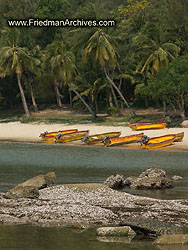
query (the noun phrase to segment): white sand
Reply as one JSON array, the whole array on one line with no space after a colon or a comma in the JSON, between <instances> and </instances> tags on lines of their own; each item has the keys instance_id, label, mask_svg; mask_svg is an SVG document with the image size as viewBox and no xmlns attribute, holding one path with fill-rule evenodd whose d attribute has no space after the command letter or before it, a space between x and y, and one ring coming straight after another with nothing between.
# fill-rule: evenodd
<instances>
[{"instance_id":1,"label":"white sand","mask_svg":"<svg viewBox=\"0 0 188 250\"><path fill-rule=\"evenodd\" d=\"M0 141L9 141L36 142L40 142L41 140L39 137L40 133L47 131L49 132L54 131L76 128L80 130L90 130L89 135L96 134L106 132L117 131L121 131L121 136L124 136L133 134L137 134L143 132L150 137L161 136L167 134L173 134L181 132L184 132L184 137L182 142L175 143L170 149L181 149L188 150L188 128L175 128L154 130L136 131L132 131L129 127L117 126L104 126L85 124L80 125L80 124L76 125L54 124L23 124L19 122L11 122L9 123L0 123ZM168 150L170 147L165 148ZM129 145L125 147L130 147Z\"/></svg>"}]
</instances>

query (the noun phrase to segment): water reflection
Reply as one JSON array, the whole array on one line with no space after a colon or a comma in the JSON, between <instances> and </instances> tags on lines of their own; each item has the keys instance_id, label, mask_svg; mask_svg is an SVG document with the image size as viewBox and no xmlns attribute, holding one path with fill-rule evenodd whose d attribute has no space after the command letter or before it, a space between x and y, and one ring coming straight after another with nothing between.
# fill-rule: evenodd
<instances>
[{"instance_id":1,"label":"water reflection","mask_svg":"<svg viewBox=\"0 0 188 250\"><path fill-rule=\"evenodd\" d=\"M30 226L4 226L0 225L0 249L7 250L11 250L16 249L23 250L27 249L28 250L70 250L74 249L75 250L112 250L110 249L121 250L156 250L156 246L152 246L151 241L143 241L134 240L129 244L126 242L101 242L97 240L96 235L96 229L89 229L84 232L80 233L72 232L72 230L67 228L46 228Z\"/></svg>"}]
</instances>

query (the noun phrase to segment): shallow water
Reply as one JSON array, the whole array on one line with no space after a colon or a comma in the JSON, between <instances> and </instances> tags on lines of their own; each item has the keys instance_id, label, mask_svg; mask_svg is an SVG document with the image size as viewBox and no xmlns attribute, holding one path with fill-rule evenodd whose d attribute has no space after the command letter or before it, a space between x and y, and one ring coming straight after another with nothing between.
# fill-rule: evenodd
<instances>
[{"instance_id":1,"label":"shallow water","mask_svg":"<svg viewBox=\"0 0 188 250\"><path fill-rule=\"evenodd\" d=\"M159 190L155 191L131 191L133 193L146 196L167 199L171 199L188 198L188 152L156 151L135 150L97 147L42 144L12 143L0 143L0 191L6 191L22 181L42 173L46 173L50 171L55 171L57 175L57 184L62 183L75 183L96 182L101 183L110 175L114 173L122 174L125 176L138 175L144 170L151 167L156 167L164 169L169 177L175 175L179 175L183 176L183 180L176 182L174 188L163 191ZM8 226L0 225L0 249L17 250L53 250L57 250L61 249L66 250L90 250L94 249L103 250L109 250L113 249L118 250L157 250L155 249L167 250L171 249L176 250L186 250L188 246L173 246L173 248L166 246L157 247L152 245L150 240L135 238L129 243L127 238L124 243L116 242L112 243L99 241L96 236L96 229L90 229L83 232L66 228L47 228L23 225L19 226ZM130 192L127 188L126 192Z\"/></svg>"},{"instance_id":2,"label":"shallow water","mask_svg":"<svg viewBox=\"0 0 188 250\"><path fill-rule=\"evenodd\" d=\"M135 191L133 192L141 195L165 199L171 199L188 198L188 152L180 151L153 151L123 149L83 146L58 145L48 144L7 143L0 143L0 191L5 191L19 183L27 179L42 173L46 173L50 171L55 171L57 176L57 184L62 183L77 183L96 182L101 183L110 175L114 173L122 174L126 177L133 175L138 175L146 169L155 167L164 169L168 177L172 177L174 175L179 175L183 177L183 180L175 182L175 188L166 190L150 191ZM131 191L126 188L127 193Z\"/></svg>"}]
</instances>

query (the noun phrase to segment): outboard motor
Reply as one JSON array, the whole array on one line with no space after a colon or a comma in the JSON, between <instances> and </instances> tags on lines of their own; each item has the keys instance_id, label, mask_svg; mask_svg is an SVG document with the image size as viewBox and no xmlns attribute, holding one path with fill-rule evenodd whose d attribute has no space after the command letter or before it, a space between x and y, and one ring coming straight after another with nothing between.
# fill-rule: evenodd
<instances>
[{"instance_id":1,"label":"outboard motor","mask_svg":"<svg viewBox=\"0 0 188 250\"><path fill-rule=\"evenodd\" d=\"M89 134L85 134L83 138L81 140L82 142L89 143Z\"/></svg>"},{"instance_id":2,"label":"outboard motor","mask_svg":"<svg viewBox=\"0 0 188 250\"><path fill-rule=\"evenodd\" d=\"M145 135L143 135L140 141L140 144L144 144L147 145L150 139L151 138Z\"/></svg>"},{"instance_id":3,"label":"outboard motor","mask_svg":"<svg viewBox=\"0 0 188 250\"><path fill-rule=\"evenodd\" d=\"M60 132L58 132L57 137L57 139L60 139L63 134Z\"/></svg>"},{"instance_id":4,"label":"outboard motor","mask_svg":"<svg viewBox=\"0 0 188 250\"><path fill-rule=\"evenodd\" d=\"M110 136L108 134L101 142L105 144L108 144L110 139Z\"/></svg>"},{"instance_id":5,"label":"outboard motor","mask_svg":"<svg viewBox=\"0 0 188 250\"><path fill-rule=\"evenodd\" d=\"M46 136L48 133L48 131L43 132L45 133L41 133L39 137Z\"/></svg>"}]
</instances>

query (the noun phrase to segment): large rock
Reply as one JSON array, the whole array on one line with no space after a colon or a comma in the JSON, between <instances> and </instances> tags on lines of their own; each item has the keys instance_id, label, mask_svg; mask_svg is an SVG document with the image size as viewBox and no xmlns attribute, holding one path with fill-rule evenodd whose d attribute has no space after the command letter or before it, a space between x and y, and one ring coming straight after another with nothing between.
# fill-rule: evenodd
<instances>
[{"instance_id":1,"label":"large rock","mask_svg":"<svg viewBox=\"0 0 188 250\"><path fill-rule=\"evenodd\" d=\"M56 176L55 172L51 172L44 175L42 174L34 177L18 185L19 186L33 186L39 189L45 188L55 183L56 177Z\"/></svg>"},{"instance_id":2,"label":"large rock","mask_svg":"<svg viewBox=\"0 0 188 250\"><path fill-rule=\"evenodd\" d=\"M164 245L164 244L166 245L171 244L169 245L178 244L188 244L188 234L176 234L166 235L167 234L160 236L153 242L154 245L158 245L159 244ZM188 250L188 245L187 248Z\"/></svg>"},{"instance_id":3,"label":"large rock","mask_svg":"<svg viewBox=\"0 0 188 250\"><path fill-rule=\"evenodd\" d=\"M131 236L137 234L128 226L123 226L119 227L102 227L97 229L97 235L100 236Z\"/></svg>"},{"instance_id":4,"label":"large rock","mask_svg":"<svg viewBox=\"0 0 188 250\"><path fill-rule=\"evenodd\" d=\"M156 168L150 168L146 170L140 174L138 178L151 177L166 177L166 172L164 170Z\"/></svg>"},{"instance_id":5,"label":"large rock","mask_svg":"<svg viewBox=\"0 0 188 250\"><path fill-rule=\"evenodd\" d=\"M184 120L181 124L182 127L187 128L188 126L188 120Z\"/></svg>"},{"instance_id":6,"label":"large rock","mask_svg":"<svg viewBox=\"0 0 188 250\"><path fill-rule=\"evenodd\" d=\"M173 187L172 181L167 178L164 170L156 168L150 168L140 174L139 177L132 181L131 185L130 183L130 188L133 189L162 189L169 188Z\"/></svg>"},{"instance_id":7,"label":"large rock","mask_svg":"<svg viewBox=\"0 0 188 250\"><path fill-rule=\"evenodd\" d=\"M6 195L7 198L35 198L39 197L39 189L42 189L47 187L50 186L55 183L56 178L56 174L53 172L51 172L43 176L42 174L32 178L18 185L12 189L7 192Z\"/></svg>"},{"instance_id":8,"label":"large rock","mask_svg":"<svg viewBox=\"0 0 188 250\"><path fill-rule=\"evenodd\" d=\"M138 177L131 176L127 178L123 181L123 186L130 186L137 178Z\"/></svg>"},{"instance_id":9,"label":"large rock","mask_svg":"<svg viewBox=\"0 0 188 250\"><path fill-rule=\"evenodd\" d=\"M112 175L105 180L104 184L108 186L113 189L119 189L124 187L124 177L122 175L116 174L114 175Z\"/></svg>"},{"instance_id":10,"label":"large rock","mask_svg":"<svg viewBox=\"0 0 188 250\"><path fill-rule=\"evenodd\" d=\"M172 181L165 177L145 177L143 178L139 178L130 185L130 188L133 189L159 189L172 188L173 186Z\"/></svg>"},{"instance_id":11,"label":"large rock","mask_svg":"<svg viewBox=\"0 0 188 250\"><path fill-rule=\"evenodd\" d=\"M39 196L39 189L37 187L31 186L16 186L16 187L8 191L5 196L7 198L11 198L9 199L16 198L38 198Z\"/></svg>"},{"instance_id":12,"label":"large rock","mask_svg":"<svg viewBox=\"0 0 188 250\"><path fill-rule=\"evenodd\" d=\"M151 236L159 236L163 234L180 234L182 233L182 229L179 227L177 227L173 224L169 222L165 222L157 220L157 218L153 219L148 218L144 218L144 216L139 216L138 218L130 216L130 217L125 218L123 222L120 224L123 226L128 226L132 228L136 234L141 235L141 234ZM142 205L143 207L143 202Z\"/></svg>"}]
</instances>

